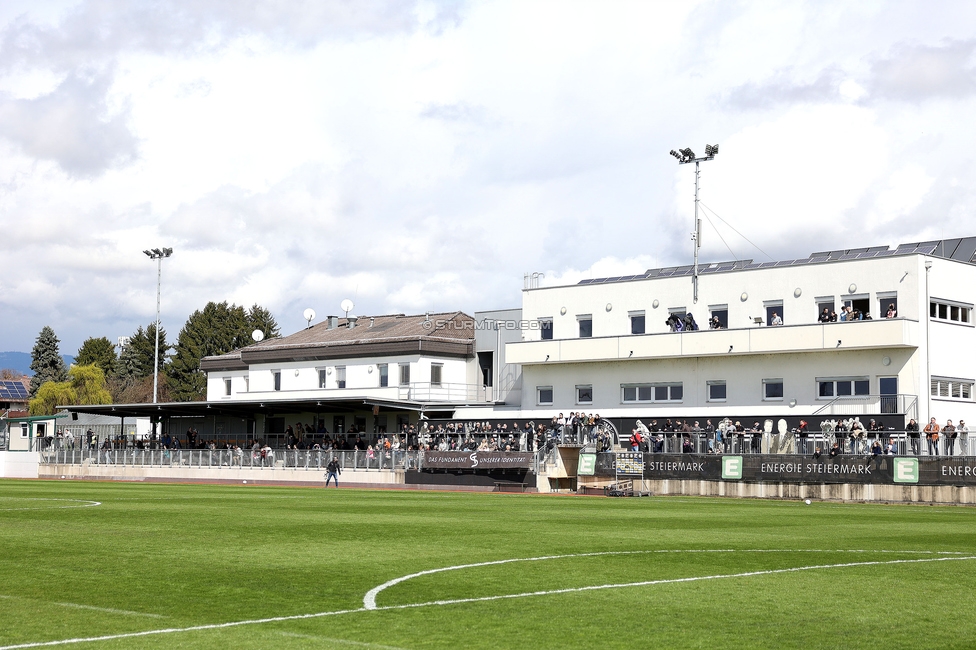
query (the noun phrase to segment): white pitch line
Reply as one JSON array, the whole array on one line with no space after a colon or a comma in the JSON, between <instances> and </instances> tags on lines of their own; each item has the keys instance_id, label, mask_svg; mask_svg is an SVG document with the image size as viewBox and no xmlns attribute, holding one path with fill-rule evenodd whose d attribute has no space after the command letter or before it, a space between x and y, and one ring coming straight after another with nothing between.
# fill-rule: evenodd
<instances>
[{"instance_id":1,"label":"white pitch line","mask_svg":"<svg viewBox=\"0 0 976 650\"><path fill-rule=\"evenodd\" d=\"M325 641L342 644L368 648L377 648L383 650L404 650L403 648L366 642L362 642L350 640L333 638L314 635L310 635L287 632L281 632L281 636L319 641Z\"/></svg>"},{"instance_id":2,"label":"white pitch line","mask_svg":"<svg viewBox=\"0 0 976 650\"><path fill-rule=\"evenodd\" d=\"M419 603L376 607L373 611L377 611L480 602L537 596L542 596L621 588L702 581L777 574L812 570L879 565L903 564L960 560L976 560L976 556L956 557L948 557L928 558L905 560L875 561L822 565L817 565L731 574L692 577L599 585L571 588L461 599L442 600Z\"/></svg>"},{"instance_id":3,"label":"white pitch line","mask_svg":"<svg viewBox=\"0 0 976 650\"><path fill-rule=\"evenodd\" d=\"M163 615L95 606L73 603L46 601L27 597L7 595L0 595L0 599L13 600L26 600L39 603L44 605L48 605L97 611L107 613L163 619L168 617Z\"/></svg>"},{"instance_id":4,"label":"white pitch line","mask_svg":"<svg viewBox=\"0 0 976 650\"><path fill-rule=\"evenodd\" d=\"M657 553L727 553L738 552L761 553L801 552L820 553L838 552L851 553L904 553L908 554L917 553L931 554L937 552L931 551L883 551L849 550L799 549L795 550L773 549L750 549L738 551L731 549L693 549L685 550L665 549L650 550L598 552L575 554L569 554L510 559L491 561L431 569L396 578L371 589L364 597L363 604L366 610L377 610L376 599L379 593L395 585L417 577L450 571L520 562L531 562L570 558L618 555L648 554Z\"/></svg>"},{"instance_id":5,"label":"white pitch line","mask_svg":"<svg viewBox=\"0 0 976 650\"><path fill-rule=\"evenodd\" d=\"M36 501L64 501L80 503L81 505L56 506L43 508L39 507L9 508L0 508L0 511L13 511L36 510L64 509L90 507L103 505L99 502L90 500L68 499L46 498L31 498L9 497L7 498L20 498L21 500Z\"/></svg>"},{"instance_id":6,"label":"white pitch line","mask_svg":"<svg viewBox=\"0 0 976 650\"><path fill-rule=\"evenodd\" d=\"M822 569L962 560L976 560L976 556L962 556L954 555L928 558L817 565L750 572L612 584L461 599L444 600L400 605L380 606L370 609L365 607L308 614L275 617L178 628L169 628L111 635L0 646L0 650L15 650L142 637L156 635L222 629L240 626L308 619L373 611L385 611L529 597L621 588L767 575ZM569 557L582 557L617 554L656 553L765 552L859 552L920 553L940 553L931 551L850 551L776 550L754 549L735 551L730 549L714 550L690 550L625 551L590 553L549 557L549 559ZM521 561L541 560L546 558L523 558L460 566L424 572L420 575L446 570L477 566L493 565Z\"/></svg>"}]
</instances>

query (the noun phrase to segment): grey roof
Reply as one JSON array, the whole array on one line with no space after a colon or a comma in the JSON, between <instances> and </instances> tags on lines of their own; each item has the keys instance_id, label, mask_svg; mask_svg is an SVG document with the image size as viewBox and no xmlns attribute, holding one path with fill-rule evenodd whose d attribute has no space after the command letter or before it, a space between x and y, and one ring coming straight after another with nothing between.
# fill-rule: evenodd
<instances>
[{"instance_id":1,"label":"grey roof","mask_svg":"<svg viewBox=\"0 0 976 650\"><path fill-rule=\"evenodd\" d=\"M337 318L337 327L330 327L330 318L311 327L282 338L269 339L223 355L212 356L203 358L204 365L217 360L240 360L261 355L291 351L333 348L351 350L353 345L359 348L367 344L390 344L409 341L419 341L474 345L474 319L460 311L454 312L413 315L400 314L358 317L354 328L347 327L351 319Z\"/></svg>"},{"instance_id":2,"label":"grey roof","mask_svg":"<svg viewBox=\"0 0 976 650\"><path fill-rule=\"evenodd\" d=\"M961 238L920 242L903 243L892 249L887 246L833 250L812 253L807 258L756 263L752 260L742 260L699 264L699 275L765 268L805 265L837 261L920 254L930 255L967 263L976 263L976 237ZM642 274L580 280L578 285L600 284L665 277L691 276L694 272L694 265L650 269Z\"/></svg>"}]
</instances>

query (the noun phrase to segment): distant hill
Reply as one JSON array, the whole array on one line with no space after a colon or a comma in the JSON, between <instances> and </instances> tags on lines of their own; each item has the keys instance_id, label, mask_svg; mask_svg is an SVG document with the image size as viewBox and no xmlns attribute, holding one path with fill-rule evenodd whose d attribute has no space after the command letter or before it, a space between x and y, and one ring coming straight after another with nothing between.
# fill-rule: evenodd
<instances>
[{"instance_id":1,"label":"distant hill","mask_svg":"<svg viewBox=\"0 0 976 650\"><path fill-rule=\"evenodd\" d=\"M12 369L29 376L35 374L30 370L31 358L31 353L7 351L9 352L0 352L0 369ZM70 355L62 355L68 367L73 363L75 358Z\"/></svg>"}]
</instances>

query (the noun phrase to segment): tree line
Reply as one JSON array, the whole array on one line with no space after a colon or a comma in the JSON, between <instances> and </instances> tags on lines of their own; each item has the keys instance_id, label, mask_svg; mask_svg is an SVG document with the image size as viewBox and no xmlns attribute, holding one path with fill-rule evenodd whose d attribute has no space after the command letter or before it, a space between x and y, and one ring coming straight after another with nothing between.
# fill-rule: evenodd
<instances>
[{"instance_id":1,"label":"tree line","mask_svg":"<svg viewBox=\"0 0 976 650\"><path fill-rule=\"evenodd\" d=\"M140 326L118 353L114 344L106 337L90 337L83 342L71 367L67 369L60 351L60 343L52 327L45 326L38 335L32 353L29 412L33 415L53 414L59 405L78 404L144 403L153 401L153 375L156 340L156 325L154 321L145 327ZM159 362L158 401L198 401L206 399L206 375L200 368L201 358L224 354L253 343L252 333L259 329L267 339L280 337L280 328L270 311L256 304L248 309L225 301L220 303L212 302L191 314L181 330L175 344L168 343L165 328L159 329Z\"/></svg>"}]
</instances>

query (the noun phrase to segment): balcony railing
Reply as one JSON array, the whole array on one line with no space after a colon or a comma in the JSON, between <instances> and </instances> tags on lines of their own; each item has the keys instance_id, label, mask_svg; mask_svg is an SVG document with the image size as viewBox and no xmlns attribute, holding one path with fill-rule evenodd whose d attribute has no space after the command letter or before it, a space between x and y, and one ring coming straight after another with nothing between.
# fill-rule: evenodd
<instances>
[{"instance_id":1,"label":"balcony railing","mask_svg":"<svg viewBox=\"0 0 976 650\"><path fill-rule=\"evenodd\" d=\"M460 403L487 402L491 400L491 388L476 384L417 382L399 386L398 399L424 402L439 402Z\"/></svg>"},{"instance_id":2,"label":"balcony railing","mask_svg":"<svg viewBox=\"0 0 976 650\"><path fill-rule=\"evenodd\" d=\"M907 418L918 419L917 410L917 396L908 394L897 394L895 395L878 395L848 396L838 397L825 404L814 412L813 416L833 416L837 415L848 416L883 414L903 415Z\"/></svg>"}]
</instances>

